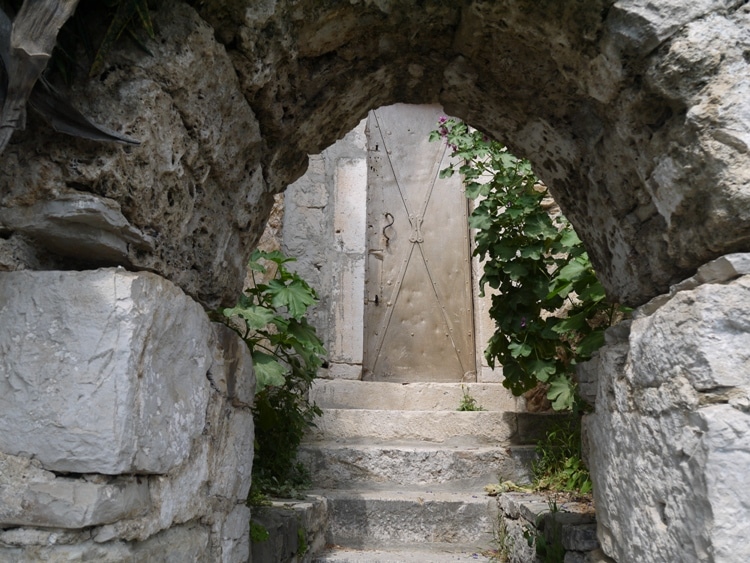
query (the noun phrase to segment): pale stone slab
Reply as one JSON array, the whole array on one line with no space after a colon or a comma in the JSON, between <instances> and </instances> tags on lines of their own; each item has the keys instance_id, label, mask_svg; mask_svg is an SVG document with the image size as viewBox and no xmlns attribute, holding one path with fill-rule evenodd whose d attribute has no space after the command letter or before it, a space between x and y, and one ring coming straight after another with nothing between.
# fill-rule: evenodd
<instances>
[{"instance_id":1,"label":"pale stone slab","mask_svg":"<svg viewBox=\"0 0 750 563\"><path fill-rule=\"evenodd\" d=\"M408 411L341 409L325 409L322 416L315 419L316 426L310 429L308 436L310 440L340 441L346 443L356 443L366 439L372 443L425 441L438 443L471 445L486 444L508 444L517 431L517 425L514 414L495 411L477 412L437 411Z\"/></svg>"},{"instance_id":2,"label":"pale stone slab","mask_svg":"<svg viewBox=\"0 0 750 563\"><path fill-rule=\"evenodd\" d=\"M147 481L132 477L92 480L57 477L52 473L41 469L31 460L0 453L0 526L33 526L76 529L99 525L139 515L151 507Z\"/></svg>"},{"instance_id":3,"label":"pale stone slab","mask_svg":"<svg viewBox=\"0 0 750 563\"><path fill-rule=\"evenodd\" d=\"M193 439L203 432L209 385L206 375L212 360L206 340L212 329L202 308L171 283L151 273L131 273L118 268L83 272L27 271L0 272L0 451L37 458L45 469L79 473L165 473L186 459Z\"/></svg>"},{"instance_id":4,"label":"pale stone slab","mask_svg":"<svg viewBox=\"0 0 750 563\"><path fill-rule=\"evenodd\" d=\"M49 563L68 563L72 561L94 561L98 563L148 562L171 563L214 563L209 553L209 530L204 526L194 523L189 523L165 531L141 542L132 542L114 541L107 543L96 543L90 540L79 543L58 545L54 542L44 545L29 545L21 547L0 546L0 561L11 563L35 563L42 561Z\"/></svg>"},{"instance_id":5,"label":"pale stone slab","mask_svg":"<svg viewBox=\"0 0 750 563\"><path fill-rule=\"evenodd\" d=\"M233 510L224 517L217 520L212 528L212 533L216 539L214 543L219 545L214 546L214 555L213 560L217 563L248 563L250 556L250 525L251 512L249 507L243 503L235 506Z\"/></svg>"},{"instance_id":6,"label":"pale stone slab","mask_svg":"<svg viewBox=\"0 0 750 563\"><path fill-rule=\"evenodd\" d=\"M254 403L255 387L255 381L251 354L247 346L237 333L222 323L212 323L213 337L211 344L213 351L213 362L209 370L208 377L220 392L239 406L250 406Z\"/></svg>"},{"instance_id":7,"label":"pale stone slab","mask_svg":"<svg viewBox=\"0 0 750 563\"><path fill-rule=\"evenodd\" d=\"M129 245L143 249L153 250L154 240L131 225L122 214L118 203L111 199L103 198L87 193L64 194L55 200L38 203L29 207L0 208L0 224L5 228L30 237L37 243L50 250L66 256L85 256L88 260L112 263L127 259Z\"/></svg>"},{"instance_id":8,"label":"pale stone slab","mask_svg":"<svg viewBox=\"0 0 750 563\"><path fill-rule=\"evenodd\" d=\"M310 391L310 399L322 408L348 408L392 410L434 410L457 411L465 393L476 400L477 404L487 411L516 411L516 400L508 389L497 383L433 383L419 382L407 384L384 382L326 380L319 379L314 382Z\"/></svg>"},{"instance_id":9,"label":"pale stone slab","mask_svg":"<svg viewBox=\"0 0 750 563\"><path fill-rule=\"evenodd\" d=\"M383 489L417 490L421 489L440 490L480 490L489 483L508 480L518 483L528 482L528 467L506 447L448 447L441 445L420 444L404 445L353 445L329 443L303 444L298 452L298 460L310 470L312 482L315 488L335 489L349 489L359 487L369 487Z\"/></svg>"},{"instance_id":10,"label":"pale stone slab","mask_svg":"<svg viewBox=\"0 0 750 563\"><path fill-rule=\"evenodd\" d=\"M365 252L366 230L366 211L367 161L363 158L339 158L336 164L335 180L336 184L336 205L334 217L334 228L337 242L343 251L361 254Z\"/></svg>"},{"instance_id":11,"label":"pale stone slab","mask_svg":"<svg viewBox=\"0 0 750 563\"><path fill-rule=\"evenodd\" d=\"M608 368L600 371L595 414L585 417L585 427L591 449L588 459L592 475L602 551L619 561L659 562L670 561L744 562L750 560L750 546L745 539L747 523L750 519L750 493L742 469L750 464L750 412L748 396L750 382L750 275L722 284L704 284L692 290L681 291L651 315L633 320L629 338L624 333L622 342L611 342L600 353L600 357L609 357Z\"/></svg>"},{"instance_id":12,"label":"pale stone slab","mask_svg":"<svg viewBox=\"0 0 750 563\"><path fill-rule=\"evenodd\" d=\"M386 545L393 549L405 546L413 547L433 543L490 545L492 540L492 528L497 512L496 500L477 490L477 495L467 491L458 493L421 491L417 492L329 491L327 495L330 516L328 538L331 543L353 547L367 547L374 548Z\"/></svg>"}]
</instances>

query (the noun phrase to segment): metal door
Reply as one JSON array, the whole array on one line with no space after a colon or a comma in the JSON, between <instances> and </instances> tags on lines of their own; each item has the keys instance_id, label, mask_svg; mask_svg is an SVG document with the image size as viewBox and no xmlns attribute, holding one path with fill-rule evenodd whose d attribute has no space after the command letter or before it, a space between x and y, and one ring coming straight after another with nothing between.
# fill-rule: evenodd
<instances>
[{"instance_id":1,"label":"metal door","mask_svg":"<svg viewBox=\"0 0 750 563\"><path fill-rule=\"evenodd\" d=\"M434 129L441 114L439 106L412 106L399 104L370 112L367 125L368 153L368 248L366 280L364 378L370 380L407 382L412 381L474 381L476 377L469 236L467 218L467 201L458 175L445 179L439 178L439 171L447 165L450 156L444 143L428 142L429 132Z\"/></svg>"}]
</instances>

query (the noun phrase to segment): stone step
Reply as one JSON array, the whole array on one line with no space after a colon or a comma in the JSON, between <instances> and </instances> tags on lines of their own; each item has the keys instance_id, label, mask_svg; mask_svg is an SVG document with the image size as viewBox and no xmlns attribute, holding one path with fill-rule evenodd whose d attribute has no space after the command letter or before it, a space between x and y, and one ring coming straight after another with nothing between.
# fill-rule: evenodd
<instances>
[{"instance_id":1,"label":"stone step","mask_svg":"<svg viewBox=\"0 0 750 563\"><path fill-rule=\"evenodd\" d=\"M515 413L492 411L467 412L449 411L408 411L341 409L324 409L322 416L315 419L315 427L310 428L305 442L325 441L330 442L382 444L388 442L393 444L420 441L466 446L485 445L509 445L517 433L517 418Z\"/></svg>"},{"instance_id":2,"label":"stone step","mask_svg":"<svg viewBox=\"0 0 750 563\"><path fill-rule=\"evenodd\" d=\"M530 481L530 465L534 455L534 446L495 447L491 446L461 447L421 443L405 445L341 444L324 442L315 444L302 444L297 457L310 471L314 487L330 489L354 488L366 486L373 488L428 488L444 490L455 490L461 488L473 488L479 490L485 485L507 480L517 483L524 483Z\"/></svg>"},{"instance_id":3,"label":"stone step","mask_svg":"<svg viewBox=\"0 0 750 563\"><path fill-rule=\"evenodd\" d=\"M416 546L435 543L473 545L477 551L491 548L493 540L493 527L497 521L498 512L496 499L485 495L480 489L475 492L395 491L332 491L328 490L315 493L326 497L328 505L328 529L326 537L328 543L349 548L364 549L412 549Z\"/></svg>"},{"instance_id":4,"label":"stone step","mask_svg":"<svg viewBox=\"0 0 750 563\"><path fill-rule=\"evenodd\" d=\"M313 563L448 563L489 562L493 560L488 557L486 551L479 551L471 545L458 547L451 544L430 544L421 549L415 549L394 551L378 550L361 550L342 548L333 548L319 554L313 558Z\"/></svg>"},{"instance_id":5,"label":"stone step","mask_svg":"<svg viewBox=\"0 0 750 563\"><path fill-rule=\"evenodd\" d=\"M314 382L310 392L310 400L322 408L392 410L438 410L453 411L458 409L465 392L476 400L477 405L488 411L517 411L517 398L513 397L509 390L497 383L401 383L319 379Z\"/></svg>"}]
</instances>

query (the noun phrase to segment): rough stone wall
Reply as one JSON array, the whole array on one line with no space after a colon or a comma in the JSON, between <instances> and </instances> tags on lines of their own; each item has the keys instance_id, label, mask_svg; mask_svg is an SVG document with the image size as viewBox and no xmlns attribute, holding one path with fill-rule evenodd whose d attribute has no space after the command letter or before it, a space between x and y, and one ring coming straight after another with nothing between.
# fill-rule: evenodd
<instances>
[{"instance_id":1,"label":"rough stone wall","mask_svg":"<svg viewBox=\"0 0 750 563\"><path fill-rule=\"evenodd\" d=\"M314 154L353 127L368 109L396 101L418 103L439 101L447 111L508 142L516 152L531 159L535 167L581 235L612 298L637 305L662 292L708 260L748 246L748 116L747 51L750 44L749 12L744 0L705 1L689 4L676 0L653 3L640 0L564 2L517 1L413 4L401 2L267 2L250 11L236 9L244 2L228 3L219 0L203 2L201 12L226 45L268 143L263 166L270 189L279 190L303 171L306 153Z\"/></svg>"},{"instance_id":2,"label":"rough stone wall","mask_svg":"<svg viewBox=\"0 0 750 563\"><path fill-rule=\"evenodd\" d=\"M611 298L633 305L646 303L715 257L750 250L750 81L750 7L745 0L592 0L549 2L525 0L447 2L276 0L209 0L193 3L165 0L154 17L159 23L151 57L129 44L112 53L101 76L77 80L70 97L87 116L143 141L139 148L104 145L57 135L32 117L27 132L17 134L0 158L0 267L4 281L13 278L12 270L85 270L116 265L159 273L206 307L233 303L241 286L246 261L270 211L273 197L305 170L307 154L315 154L354 127L369 109L395 102L440 102L446 111L509 143L514 152L529 158L585 242ZM745 384L695 376L734 358L734 374L748 374L747 361L731 354L748 329L734 313L748 302L742 280L717 293L714 304L700 289L685 290L646 320L634 320L624 369L613 357L600 384L597 411L592 420L592 465L603 515L600 537L604 550L625 562L646 551L644 541L662 545L654 553L683 556L683 560L737 560L735 524L748 520L748 502L741 496L744 419L725 421L722 416L746 412L732 397L704 407L700 401ZM170 499L168 491L190 490L203 473L188 471L185 484L168 485L195 450L170 447L160 461L138 432L160 407L135 396L128 415L111 404L99 416L120 414L134 426L120 428L142 438L128 444L135 457L106 456L111 471L162 472L147 477L153 510L143 517L152 546L162 545L160 537L216 547L214 523L198 509ZM74 352L86 325L53 325L50 317L32 331L15 332L26 321L9 304L30 299L37 285L30 282L2 298L4 357L18 348L27 359L52 358L77 375ZM52 433L93 412L72 388L50 380L55 374L5 363L0 384L48 407L27 412L59 417L45 426ZM49 534L38 528L3 531L3 543L26 552L73 549L83 541L97 560L103 545L122 550L147 549L149 539L116 527L101 545L86 535L106 524ZM703 365L684 349L694 338L669 319L684 307L708 319L712 310L725 312L712 323L710 346L727 353ZM165 420L181 412L171 428L195 428L204 399L193 397L192 407L162 409ZM146 505L136 481L124 479L128 507L118 511L127 522ZM55 449L112 432L104 426L38 450L62 458ZM57 457L34 460L35 476L73 487L49 465ZM67 296L58 299L75 319L87 320L86 293L79 303ZM88 482L112 487L85 489L92 500L120 489L97 476ZM8 466L22 467L31 452L10 448ZM48 353L50 340L69 333L72 339ZM4 491L25 490L20 474ZM137 377L139 363L127 367L129 377ZM650 347L657 336L665 338L660 349ZM612 444L597 426L618 437ZM696 428L701 439L680 432ZM143 541L118 545L119 538ZM671 497L664 480L676 486Z\"/></svg>"},{"instance_id":3,"label":"rough stone wall","mask_svg":"<svg viewBox=\"0 0 750 563\"><path fill-rule=\"evenodd\" d=\"M253 454L253 420L251 410L255 386L250 356L244 343L225 325L211 323L201 307L171 283L151 273L130 273L118 268L82 272L0 272L0 542L0 560L10 562L93 560L100 561L170 561L243 562L249 559L249 509L245 503L250 484Z\"/></svg>"},{"instance_id":4,"label":"rough stone wall","mask_svg":"<svg viewBox=\"0 0 750 563\"><path fill-rule=\"evenodd\" d=\"M320 154L310 156L307 173L288 188L285 199L284 222L281 238L284 252L298 259L292 266L318 291L320 302L311 311L310 319L328 352L328 369L320 375L333 378L360 379L362 367L362 329L365 267L365 222L366 186L365 122L363 121L343 138Z\"/></svg>"},{"instance_id":5,"label":"rough stone wall","mask_svg":"<svg viewBox=\"0 0 750 563\"><path fill-rule=\"evenodd\" d=\"M750 489L746 484L746 471L750 457L750 268L750 254L734 254L702 267L697 274L663 297L637 310L633 321L608 333L608 343L584 370L595 373L598 382L594 413L585 417L585 431L589 446L588 462L592 475L602 549L618 561L659 562L667 561L740 562L750 560L750 547L745 539L750 507Z\"/></svg>"},{"instance_id":6,"label":"rough stone wall","mask_svg":"<svg viewBox=\"0 0 750 563\"><path fill-rule=\"evenodd\" d=\"M78 80L71 98L86 114L143 141L141 147L127 148L67 139L33 121L27 134L17 134L0 160L2 262L6 267L50 268L116 264L159 272L206 305L231 304L240 288L244 263L272 206L271 192L279 192L303 173L308 158L351 130L373 108L395 102L440 102L447 111L508 142L515 152L529 158L581 235L612 298L637 305L662 292L712 258L747 248L750 237L747 153L750 136L748 63L750 9L744 0L646 2L642 0L546 2L531 0L444 2L357 1L353 2L210 0L198 3L199 13L179 0L168 0L153 17L160 23L157 40L149 44L153 57L131 45L114 52L100 77Z\"/></svg>"},{"instance_id":7,"label":"rough stone wall","mask_svg":"<svg viewBox=\"0 0 750 563\"><path fill-rule=\"evenodd\" d=\"M184 3L167 0L153 17L160 28L157 40L148 43L152 57L132 45L114 53L100 76L92 80L78 80L71 95L77 107L96 121L142 141L138 147L101 144L56 134L34 120L25 133L17 133L0 159L0 262L2 269L81 269L112 265L159 272L207 306L234 303L244 278L246 259L259 236L274 199L266 190L260 163L262 141L258 123L242 91L226 49L215 41L212 28Z\"/></svg>"}]
</instances>

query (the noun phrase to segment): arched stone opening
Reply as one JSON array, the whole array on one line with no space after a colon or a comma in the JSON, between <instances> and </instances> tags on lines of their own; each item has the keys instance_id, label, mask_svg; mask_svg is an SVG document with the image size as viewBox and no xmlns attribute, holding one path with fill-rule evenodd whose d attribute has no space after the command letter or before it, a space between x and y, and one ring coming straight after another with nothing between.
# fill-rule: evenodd
<instances>
[{"instance_id":1,"label":"arched stone opening","mask_svg":"<svg viewBox=\"0 0 750 563\"><path fill-rule=\"evenodd\" d=\"M245 259L257 239L274 195L302 173L305 159L348 131L369 109L393 102L440 102L447 110L507 142L516 153L530 158L585 241L611 296L633 306L648 301L716 256L746 250L750 233L747 152L750 141L748 112L749 12L746 1L649 3L633 0L466 2L450 6L442 2L254 2L208 0L191 6L174 0L162 3L159 36L150 58L131 46L111 54L111 63L102 76L74 84L72 98L85 113L142 141L141 147L129 149L64 138L31 119L29 130L16 136L0 159L0 255L3 270L71 270L113 265L159 273L207 307L233 302L244 276ZM629 458L642 471L638 448L648 446L654 460L664 443L675 447L675 475L680 476L679 451L667 430L652 444L639 443L642 418L660 424L663 411L679 411L679 425L694 424L701 448L689 468L702 487L684 486L685 495L675 499L651 482L637 488L639 501L626 525L613 518L607 551L627 561L629 541L664 541L654 558L746 557L732 547L738 536L731 523L742 520L748 503L732 489L734 505L715 495L718 473L743 464L742 434L724 430L744 427L726 414L746 416L747 345L720 346L737 362L701 362L697 372L688 352L671 362L646 364L661 373L713 374L696 382L688 377L688 394L669 395L675 381L622 375L619 364L603 368L608 411L602 411L594 456L603 471L617 472L618 459ZM679 526L682 508L699 505L715 511L704 527ZM745 342L746 324L719 320L719 342ZM633 449L618 453L607 449L606 431L616 428L635 439ZM748 299L741 280L732 287L741 297L725 316L741 319ZM615 506L629 494L610 482L602 492ZM692 283L710 286L720 280L709 269ZM633 337L631 357L648 359ZM687 300L696 296L689 284L681 287ZM690 513L693 524L704 518L705 512ZM726 441L699 440L703 432ZM123 537L139 538L126 524ZM701 537L692 547L679 538ZM730 278L748 271L729 267ZM627 425L617 425L619 415L630 417ZM609 343L627 348L622 338ZM701 477L710 465L712 478ZM644 543L637 553L649 556Z\"/></svg>"},{"instance_id":2,"label":"arched stone opening","mask_svg":"<svg viewBox=\"0 0 750 563\"><path fill-rule=\"evenodd\" d=\"M748 68L743 54L747 36L743 24L747 16L738 3L716 10L696 7L682 10L667 5L660 8L605 2L554 3L512 2L499 4L478 2L454 7L428 3L414 13L394 3L339 6L296 6L283 21L279 11L243 20L223 21L208 4L203 11L229 46L242 83L252 83L256 113L268 144L263 161L270 189L279 190L302 172L305 155L316 153L349 130L370 109L395 102L416 103L440 102L449 111L508 143L515 152L530 159L588 245L593 260L613 298L637 305L684 277L706 260L747 246L747 200L735 187L746 183L744 126L736 127L730 117L747 88L736 77ZM257 56L261 38L280 48L285 57L271 69L267 65L259 88ZM721 45L722 55L711 56L705 45Z\"/></svg>"},{"instance_id":3,"label":"arched stone opening","mask_svg":"<svg viewBox=\"0 0 750 563\"><path fill-rule=\"evenodd\" d=\"M21 207L82 191L118 202L125 217L108 220L118 247L89 262L116 263L162 272L207 305L230 302L236 293L247 248L251 249L271 205L270 194L281 190L304 171L307 154L316 154L352 128L370 109L391 103L441 103L449 113L465 119L508 144L519 155L529 157L581 235L612 298L636 305L663 291L709 259L747 247L747 151L746 83L747 13L741 0L716 6L647 5L604 1L541 3L522 0L507 3L477 2L449 5L437 1L409 7L396 2L265 4L259 6L213 1L199 3L199 15L181 2L165 2L161 37L151 58L132 48L116 53L102 78L77 84L76 101L88 114L143 140L142 148L102 147L53 135L20 134L4 156L4 206ZM25 231L43 242L53 220L35 230L23 217L3 217L5 233ZM75 256L75 251L48 241L50 249ZM43 166L34 155L51 155Z\"/></svg>"}]
</instances>

